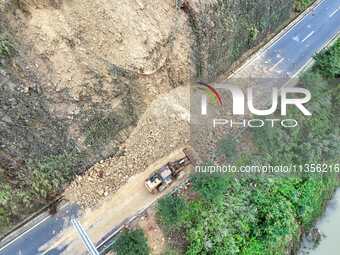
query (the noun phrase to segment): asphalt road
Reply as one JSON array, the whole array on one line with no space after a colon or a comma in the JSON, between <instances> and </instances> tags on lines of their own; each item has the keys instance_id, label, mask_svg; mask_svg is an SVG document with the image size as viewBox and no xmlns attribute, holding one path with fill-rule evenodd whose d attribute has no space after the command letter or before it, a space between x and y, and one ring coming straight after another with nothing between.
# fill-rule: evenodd
<instances>
[{"instance_id":1,"label":"asphalt road","mask_svg":"<svg viewBox=\"0 0 340 255\"><path fill-rule=\"evenodd\" d=\"M62 244L55 248L51 249L48 253L44 253L44 245L53 239L65 229L71 226L71 219L76 218L80 216L80 211L77 205L66 204L60 208L58 213L52 216L47 214L33 221L33 225L29 227L26 231L8 243L4 246L0 248L0 255L32 255L45 254L54 255L61 254L66 249L68 244Z\"/></svg>"},{"instance_id":2,"label":"asphalt road","mask_svg":"<svg viewBox=\"0 0 340 255\"><path fill-rule=\"evenodd\" d=\"M340 15L339 11L340 7L340 0L329 0L323 2L317 9L307 16L296 26L292 29L279 41L273 45L265 55L265 58L273 65L277 64L278 70L283 70L290 76L292 76L299 71L318 50L322 48L329 39L339 32L340 26Z\"/></svg>"},{"instance_id":3,"label":"asphalt road","mask_svg":"<svg viewBox=\"0 0 340 255\"><path fill-rule=\"evenodd\" d=\"M277 40L249 62L239 69L233 77L237 78L242 77L283 77L292 78L307 64L314 54L324 47L327 42L339 33L340 29L340 0L325 0L312 10L297 23L287 31Z\"/></svg>"},{"instance_id":4,"label":"asphalt road","mask_svg":"<svg viewBox=\"0 0 340 255\"><path fill-rule=\"evenodd\" d=\"M252 76L253 74L274 75L282 75L293 77L307 64L314 54L318 51L333 37L339 32L340 26L340 0L324 0L312 11L285 33L281 37L259 54L239 69L235 76ZM47 216L39 220L26 231L5 245L0 250L0 255L33 255L82 254L86 253L85 249L82 245L76 233L72 228L70 221L72 217L79 218L81 222L87 216L81 213L77 206L68 204L60 209L56 215L51 216ZM107 211L102 211L102 219L93 218L93 222L86 225L85 227L89 232L92 239L91 232L96 233L95 242L100 241L99 234L102 238L115 226L116 222L110 222ZM98 222L108 217L108 220L101 224L106 227L101 234L98 228L95 232L94 230ZM77 251L68 252L69 245L77 247ZM150 198L150 202L155 199Z\"/></svg>"},{"instance_id":5,"label":"asphalt road","mask_svg":"<svg viewBox=\"0 0 340 255\"><path fill-rule=\"evenodd\" d=\"M151 165L142 172L130 178L128 182L115 193L105 199L98 207L84 211L80 211L76 205L67 204L61 207L56 215L43 217L35 222L34 226L28 228L27 232L21 235L0 249L0 255L58 255L56 254L78 255L87 254L86 249L79 236L72 225L71 219L76 218L87 232L92 241L97 245L102 242L105 238L115 227L119 225L128 218L132 218L138 212L148 207L158 199L172 189L168 189L162 193L155 194L151 194L144 188L144 181L154 170L159 168L170 161L176 160L184 156L182 149L181 147L170 154ZM174 182L173 188L179 182ZM188 167L183 171L189 171Z\"/></svg>"}]
</instances>

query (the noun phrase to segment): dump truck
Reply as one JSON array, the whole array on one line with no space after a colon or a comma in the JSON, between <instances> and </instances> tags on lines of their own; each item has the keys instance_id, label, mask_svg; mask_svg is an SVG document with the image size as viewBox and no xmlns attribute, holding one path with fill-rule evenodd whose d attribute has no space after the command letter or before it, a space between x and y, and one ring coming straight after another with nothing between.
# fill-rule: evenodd
<instances>
[{"instance_id":1,"label":"dump truck","mask_svg":"<svg viewBox=\"0 0 340 255\"><path fill-rule=\"evenodd\" d=\"M161 192L167 188L175 179L177 179L181 178L184 174L182 170L188 165L194 163L194 161L191 153L189 149L185 148L183 151L185 155L186 156L178 160L171 162L169 162L156 171L151 174L145 181L145 185L148 191L152 193Z\"/></svg>"}]
</instances>

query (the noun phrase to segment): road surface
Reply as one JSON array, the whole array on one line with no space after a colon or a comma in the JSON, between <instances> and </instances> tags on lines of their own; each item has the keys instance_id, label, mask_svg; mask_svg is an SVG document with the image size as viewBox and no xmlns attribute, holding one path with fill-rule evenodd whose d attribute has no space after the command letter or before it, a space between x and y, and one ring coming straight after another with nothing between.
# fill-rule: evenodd
<instances>
[{"instance_id":1,"label":"road surface","mask_svg":"<svg viewBox=\"0 0 340 255\"><path fill-rule=\"evenodd\" d=\"M30 255L87 254L84 246L70 223L71 218L76 217L88 232L93 241L98 244L106 234L110 232L126 218L133 216L137 211L154 202L158 197L146 193L143 184L144 179L155 169L171 158L168 158L152 166L142 173L131 178L128 183L117 192L108 198L96 209L81 212L76 205L68 204L61 208L55 216L46 216L39 220L25 232L3 246L0 250L0 255ZM235 73L234 77L250 77L254 74L263 73L263 75L284 75L293 77L307 64L314 54L318 51L332 38L339 32L340 24L340 0L324 0L279 38L250 60ZM178 151L168 157L176 159Z\"/></svg>"},{"instance_id":2,"label":"road surface","mask_svg":"<svg viewBox=\"0 0 340 255\"><path fill-rule=\"evenodd\" d=\"M294 77L311 59L314 54L324 47L326 43L340 32L340 0L323 0L318 6L313 9L298 22L273 43L258 55L253 58L236 72L233 78L259 76L257 75L272 77Z\"/></svg>"},{"instance_id":3,"label":"road surface","mask_svg":"<svg viewBox=\"0 0 340 255\"><path fill-rule=\"evenodd\" d=\"M127 218L134 216L138 211L148 207L167 192L151 195L144 186L144 180L154 171L168 162L184 157L183 148L180 148L169 155L149 166L145 171L130 178L128 183L111 196L106 199L95 209L89 209L84 212L80 212L79 208L75 205L66 204L65 206L60 208L59 212L53 216L48 216L41 219L25 233L21 235L0 249L0 255L50 255L65 254L78 255L87 254L85 247L82 243L77 233L70 222L72 218L76 217L88 233L91 239L98 245L102 241L106 234L110 233L114 228L122 223ZM189 166L185 169L189 172ZM167 189L168 192L172 189Z\"/></svg>"}]
</instances>

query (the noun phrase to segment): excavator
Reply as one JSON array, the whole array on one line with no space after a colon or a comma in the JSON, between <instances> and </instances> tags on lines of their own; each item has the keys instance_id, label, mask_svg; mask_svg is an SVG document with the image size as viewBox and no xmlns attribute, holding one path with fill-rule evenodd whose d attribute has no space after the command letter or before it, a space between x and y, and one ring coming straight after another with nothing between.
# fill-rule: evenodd
<instances>
[{"instance_id":1,"label":"excavator","mask_svg":"<svg viewBox=\"0 0 340 255\"><path fill-rule=\"evenodd\" d=\"M169 187L175 179L179 179L184 176L183 169L190 164L194 164L194 160L192 154L188 148L183 149L185 157L175 161L169 162L156 171L151 174L145 181L145 185L148 191L153 194L164 191L168 187Z\"/></svg>"}]
</instances>

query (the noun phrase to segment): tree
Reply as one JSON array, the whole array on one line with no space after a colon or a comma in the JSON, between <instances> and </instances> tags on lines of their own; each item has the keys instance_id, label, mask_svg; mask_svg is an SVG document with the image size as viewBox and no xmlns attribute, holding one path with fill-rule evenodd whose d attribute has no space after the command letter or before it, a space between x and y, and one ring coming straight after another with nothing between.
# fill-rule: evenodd
<instances>
[{"instance_id":1,"label":"tree","mask_svg":"<svg viewBox=\"0 0 340 255\"><path fill-rule=\"evenodd\" d=\"M114 249L117 254L118 255L149 255L150 253L146 238L145 237L143 230L139 229L135 229L137 230L124 231L122 232L117 240L114 244Z\"/></svg>"},{"instance_id":2,"label":"tree","mask_svg":"<svg viewBox=\"0 0 340 255\"><path fill-rule=\"evenodd\" d=\"M224 193L226 192L228 180L227 177L221 174L208 174L198 173L192 177L192 185L193 190L199 193L204 200L211 202L216 202L220 200L223 200Z\"/></svg>"},{"instance_id":3,"label":"tree","mask_svg":"<svg viewBox=\"0 0 340 255\"><path fill-rule=\"evenodd\" d=\"M180 197L176 195L169 195L162 199L158 202L157 211L157 215L161 223L171 230L174 229L178 228L183 223L184 217L184 211L186 207L185 201Z\"/></svg>"},{"instance_id":4,"label":"tree","mask_svg":"<svg viewBox=\"0 0 340 255\"><path fill-rule=\"evenodd\" d=\"M331 79L338 78L340 77L340 39L338 39L333 46L332 46L328 49L323 50L314 57L315 61L315 64L312 69L317 71L325 78Z\"/></svg>"}]
</instances>

